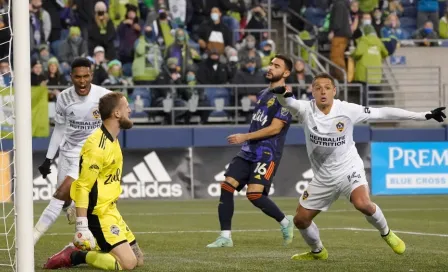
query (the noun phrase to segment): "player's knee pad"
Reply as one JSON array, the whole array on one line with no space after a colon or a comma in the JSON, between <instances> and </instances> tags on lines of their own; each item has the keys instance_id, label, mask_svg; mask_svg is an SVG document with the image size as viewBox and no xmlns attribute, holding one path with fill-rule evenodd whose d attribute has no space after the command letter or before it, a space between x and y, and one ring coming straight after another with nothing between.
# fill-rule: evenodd
<instances>
[{"instance_id":1,"label":"player's knee pad","mask_svg":"<svg viewBox=\"0 0 448 272\"><path fill-rule=\"evenodd\" d=\"M247 191L246 196L256 207L259 201L258 200L263 196L262 192L248 192Z\"/></svg>"}]
</instances>

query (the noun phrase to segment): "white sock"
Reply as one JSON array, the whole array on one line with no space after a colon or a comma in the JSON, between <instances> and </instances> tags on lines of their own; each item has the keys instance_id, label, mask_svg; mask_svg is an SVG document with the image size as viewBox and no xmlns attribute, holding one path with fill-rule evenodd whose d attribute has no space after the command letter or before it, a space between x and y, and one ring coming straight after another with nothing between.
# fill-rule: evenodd
<instances>
[{"instance_id":1,"label":"white sock","mask_svg":"<svg viewBox=\"0 0 448 272\"><path fill-rule=\"evenodd\" d=\"M224 230L220 232L222 233L221 234L220 236L230 239L231 237L231 231L229 230Z\"/></svg>"},{"instance_id":2,"label":"white sock","mask_svg":"<svg viewBox=\"0 0 448 272\"><path fill-rule=\"evenodd\" d=\"M323 249L323 245L320 239L319 232L319 230L316 224L312 221L311 225L308 228L304 229L299 229L300 232L302 236L305 241L310 247L312 252L319 252Z\"/></svg>"},{"instance_id":3,"label":"white sock","mask_svg":"<svg viewBox=\"0 0 448 272\"><path fill-rule=\"evenodd\" d=\"M38 243L37 242L40 238L49 228L57 219L61 212L63 206L65 202L61 200L59 200L53 197L50 201L49 205L46 207L39 219L34 228L34 244Z\"/></svg>"},{"instance_id":4,"label":"white sock","mask_svg":"<svg viewBox=\"0 0 448 272\"><path fill-rule=\"evenodd\" d=\"M280 225L283 227L287 227L288 226L290 222L287 218L288 217L284 217L284 220L283 218L281 222L280 220Z\"/></svg>"},{"instance_id":5,"label":"white sock","mask_svg":"<svg viewBox=\"0 0 448 272\"><path fill-rule=\"evenodd\" d=\"M375 204L376 208L376 209L375 213L371 216L366 216L366 220L377 229L378 229L383 236L388 234L389 232L389 227L388 227L386 219L380 208L380 207Z\"/></svg>"}]
</instances>

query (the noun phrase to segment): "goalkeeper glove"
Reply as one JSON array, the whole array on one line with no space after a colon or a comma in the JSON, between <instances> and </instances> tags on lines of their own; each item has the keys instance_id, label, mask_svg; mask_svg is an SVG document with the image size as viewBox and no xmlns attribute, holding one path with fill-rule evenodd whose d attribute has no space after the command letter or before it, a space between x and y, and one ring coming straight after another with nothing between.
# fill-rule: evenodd
<instances>
[{"instance_id":1,"label":"goalkeeper glove","mask_svg":"<svg viewBox=\"0 0 448 272\"><path fill-rule=\"evenodd\" d=\"M442 111L446 109L446 107L440 107L430 111L432 112L425 115L425 116L427 120L432 119L434 119L439 122L443 122L446 117L445 113Z\"/></svg>"},{"instance_id":2,"label":"goalkeeper glove","mask_svg":"<svg viewBox=\"0 0 448 272\"><path fill-rule=\"evenodd\" d=\"M51 173L50 167L51 165L51 160L47 158L46 158L42 165L38 167L39 172L41 173L43 178L45 179L47 176L47 175Z\"/></svg>"},{"instance_id":3,"label":"goalkeeper glove","mask_svg":"<svg viewBox=\"0 0 448 272\"><path fill-rule=\"evenodd\" d=\"M75 236L73 242L76 247L82 250L91 250L95 248L96 246L96 241L92 233L89 229L88 225L88 221L87 217L77 217L76 220L76 231Z\"/></svg>"},{"instance_id":4,"label":"goalkeeper glove","mask_svg":"<svg viewBox=\"0 0 448 272\"><path fill-rule=\"evenodd\" d=\"M291 97L293 96L292 92L287 91L285 86L278 86L276 87L275 87L269 90L272 93L276 94L280 94L284 96L286 98Z\"/></svg>"}]
</instances>

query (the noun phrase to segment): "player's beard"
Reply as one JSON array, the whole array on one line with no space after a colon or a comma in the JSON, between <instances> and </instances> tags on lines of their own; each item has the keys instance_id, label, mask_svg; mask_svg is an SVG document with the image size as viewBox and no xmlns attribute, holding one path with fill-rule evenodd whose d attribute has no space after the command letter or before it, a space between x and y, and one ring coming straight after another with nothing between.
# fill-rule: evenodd
<instances>
[{"instance_id":1,"label":"player's beard","mask_svg":"<svg viewBox=\"0 0 448 272\"><path fill-rule=\"evenodd\" d=\"M282 75L278 75L276 76L272 74L272 77L270 78L266 78L270 81L268 82L274 83L279 81L283 78Z\"/></svg>"},{"instance_id":2,"label":"player's beard","mask_svg":"<svg viewBox=\"0 0 448 272\"><path fill-rule=\"evenodd\" d=\"M122 117L122 118L119 119L119 123L120 129L129 129L133 127L133 123L130 119Z\"/></svg>"}]
</instances>

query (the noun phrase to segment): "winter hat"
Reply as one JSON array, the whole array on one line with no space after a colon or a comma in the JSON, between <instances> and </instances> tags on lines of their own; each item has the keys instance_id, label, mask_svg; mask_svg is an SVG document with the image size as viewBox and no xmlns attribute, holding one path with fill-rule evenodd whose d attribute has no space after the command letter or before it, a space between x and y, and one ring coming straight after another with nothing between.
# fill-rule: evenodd
<instances>
[{"instance_id":1,"label":"winter hat","mask_svg":"<svg viewBox=\"0 0 448 272\"><path fill-rule=\"evenodd\" d=\"M53 64L59 65L59 62L57 58L55 57L53 57L48 60L48 65Z\"/></svg>"},{"instance_id":2,"label":"winter hat","mask_svg":"<svg viewBox=\"0 0 448 272\"><path fill-rule=\"evenodd\" d=\"M101 1L100 1L96 3L94 9L95 12L103 11L105 12L107 11L107 7L105 3Z\"/></svg>"},{"instance_id":3,"label":"winter hat","mask_svg":"<svg viewBox=\"0 0 448 272\"><path fill-rule=\"evenodd\" d=\"M168 66L175 65L177 66L178 63L178 59L174 57L170 58L168 58L167 63Z\"/></svg>"},{"instance_id":4,"label":"winter hat","mask_svg":"<svg viewBox=\"0 0 448 272\"><path fill-rule=\"evenodd\" d=\"M119 60L115 59L111 61L108 63L108 68L109 70L112 66L117 65L121 68L122 66L122 64Z\"/></svg>"},{"instance_id":5,"label":"winter hat","mask_svg":"<svg viewBox=\"0 0 448 272\"><path fill-rule=\"evenodd\" d=\"M78 35L78 36L81 35L81 31L79 27L75 26L73 26L69 28L69 36Z\"/></svg>"}]
</instances>

